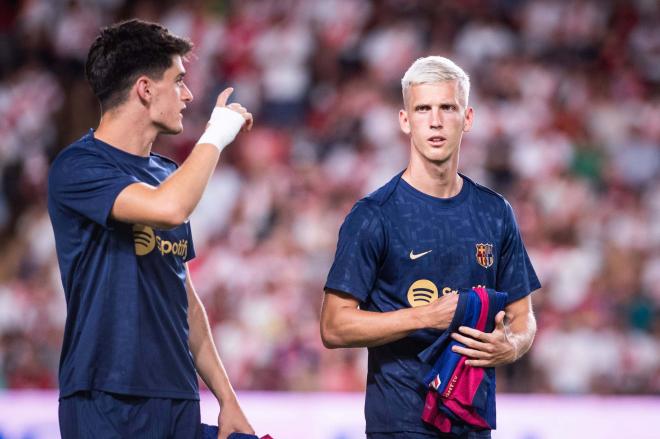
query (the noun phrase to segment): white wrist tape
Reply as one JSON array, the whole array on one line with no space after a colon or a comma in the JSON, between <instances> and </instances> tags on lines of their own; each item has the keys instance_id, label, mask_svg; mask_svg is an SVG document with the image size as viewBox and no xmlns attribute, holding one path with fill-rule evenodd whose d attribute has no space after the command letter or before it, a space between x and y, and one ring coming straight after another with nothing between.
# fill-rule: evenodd
<instances>
[{"instance_id":1,"label":"white wrist tape","mask_svg":"<svg viewBox=\"0 0 660 439\"><path fill-rule=\"evenodd\" d=\"M215 107L211 115L208 126L196 144L207 143L216 146L220 152L230 143L233 141L245 122L245 119L238 113L226 107Z\"/></svg>"}]
</instances>

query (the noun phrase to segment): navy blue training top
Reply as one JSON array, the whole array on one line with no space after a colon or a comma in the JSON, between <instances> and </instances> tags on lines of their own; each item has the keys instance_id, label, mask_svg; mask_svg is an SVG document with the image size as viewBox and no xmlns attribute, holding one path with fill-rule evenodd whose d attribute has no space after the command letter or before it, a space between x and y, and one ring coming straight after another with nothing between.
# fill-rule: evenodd
<instances>
[{"instance_id":1,"label":"navy blue training top","mask_svg":"<svg viewBox=\"0 0 660 439\"><path fill-rule=\"evenodd\" d=\"M424 305L448 292L480 285L508 293L508 303L513 302L541 287L524 247L511 206L502 196L462 175L463 185L458 195L445 199L432 197L417 190L403 180L400 173L384 186L356 203L341 227L335 258L324 288L349 294L358 300L362 310L385 312ZM367 433L386 432L413 432L437 434L432 428L425 425L421 418L425 399L428 390L422 379L431 369L416 357L443 333L437 330L419 330L400 340L368 349L368 369L365 411Z\"/></svg>"},{"instance_id":2,"label":"navy blue training top","mask_svg":"<svg viewBox=\"0 0 660 439\"><path fill-rule=\"evenodd\" d=\"M67 306L67 317L60 363L59 380L61 398L83 390L95 390L150 397L199 399L197 379L192 356L188 344L187 301L185 263L195 256L190 226L186 223L171 230L159 230L147 226L123 223L111 219L110 213L117 195L129 184L142 182L157 186L178 167L173 161L152 153L148 158L130 154L96 139L91 129L88 134L62 151L53 163L49 173L48 208L55 236L57 253Z\"/></svg>"}]
</instances>

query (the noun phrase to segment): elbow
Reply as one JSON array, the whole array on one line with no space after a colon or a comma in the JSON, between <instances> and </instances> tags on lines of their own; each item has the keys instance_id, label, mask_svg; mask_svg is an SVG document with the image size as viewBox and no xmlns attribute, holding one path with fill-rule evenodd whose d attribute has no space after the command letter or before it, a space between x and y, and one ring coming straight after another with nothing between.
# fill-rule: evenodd
<instances>
[{"instance_id":1,"label":"elbow","mask_svg":"<svg viewBox=\"0 0 660 439\"><path fill-rule=\"evenodd\" d=\"M537 322L534 313L530 310L529 317L529 327L530 339L529 344L531 348L531 344L532 345L536 335L537 331Z\"/></svg>"},{"instance_id":2,"label":"elbow","mask_svg":"<svg viewBox=\"0 0 660 439\"><path fill-rule=\"evenodd\" d=\"M325 348L330 349L335 349L340 348L345 346L340 336L336 330L327 322L322 320L320 330L322 342Z\"/></svg>"},{"instance_id":3,"label":"elbow","mask_svg":"<svg viewBox=\"0 0 660 439\"><path fill-rule=\"evenodd\" d=\"M164 205L163 206L158 219L157 227L164 229L173 229L185 223L189 217L189 213L178 203L171 202Z\"/></svg>"},{"instance_id":4,"label":"elbow","mask_svg":"<svg viewBox=\"0 0 660 439\"><path fill-rule=\"evenodd\" d=\"M322 338L323 346L328 349L335 349L339 348L344 347L341 343L338 338L331 336L323 335L322 333Z\"/></svg>"}]
</instances>

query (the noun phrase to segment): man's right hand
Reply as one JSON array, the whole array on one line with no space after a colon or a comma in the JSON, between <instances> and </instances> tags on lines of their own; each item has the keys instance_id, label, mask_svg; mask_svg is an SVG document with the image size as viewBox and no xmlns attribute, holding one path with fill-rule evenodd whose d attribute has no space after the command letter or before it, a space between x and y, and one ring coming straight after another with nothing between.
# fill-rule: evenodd
<instances>
[{"instance_id":1,"label":"man's right hand","mask_svg":"<svg viewBox=\"0 0 660 439\"><path fill-rule=\"evenodd\" d=\"M227 101L234 89L230 87L220 93L216 101L216 106L213 110L205 131L197 142L199 144L210 144L216 147L220 152L234 140L239 131L248 131L252 128L253 120L252 114L247 111L243 106L237 103L232 103L227 106Z\"/></svg>"},{"instance_id":2,"label":"man's right hand","mask_svg":"<svg viewBox=\"0 0 660 439\"><path fill-rule=\"evenodd\" d=\"M454 315L458 301L458 293L451 293L441 297L430 304L416 308L420 314L420 318L425 328L444 330L448 328L454 316Z\"/></svg>"},{"instance_id":3,"label":"man's right hand","mask_svg":"<svg viewBox=\"0 0 660 439\"><path fill-rule=\"evenodd\" d=\"M230 109L236 112L242 116L246 120L241 130L242 131L250 131L252 127L253 123L253 118L252 114L247 111L241 104L237 103L232 103L227 106L227 102L234 90L233 87L228 87L219 94L216 101L216 107L225 107Z\"/></svg>"}]
</instances>

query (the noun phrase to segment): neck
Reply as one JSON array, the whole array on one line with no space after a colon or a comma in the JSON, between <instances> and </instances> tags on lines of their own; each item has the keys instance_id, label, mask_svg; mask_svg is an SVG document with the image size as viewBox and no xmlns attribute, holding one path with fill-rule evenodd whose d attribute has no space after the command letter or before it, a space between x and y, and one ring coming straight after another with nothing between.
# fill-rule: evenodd
<instances>
[{"instance_id":1,"label":"neck","mask_svg":"<svg viewBox=\"0 0 660 439\"><path fill-rule=\"evenodd\" d=\"M144 157L148 157L151 151L152 145L158 133L153 126L145 123L145 118L141 115L136 114L129 108L124 106L120 109L107 111L102 117L94 136L98 139L128 153Z\"/></svg>"},{"instance_id":2,"label":"neck","mask_svg":"<svg viewBox=\"0 0 660 439\"><path fill-rule=\"evenodd\" d=\"M426 194L439 198L450 198L457 195L461 189L463 184L463 180L457 173L458 157L453 157L445 162L439 163L430 162L419 157L419 155L413 154L407 168L401 177L408 183L416 189Z\"/></svg>"}]
</instances>

